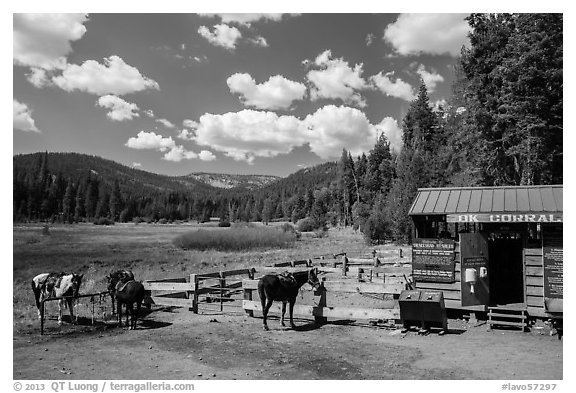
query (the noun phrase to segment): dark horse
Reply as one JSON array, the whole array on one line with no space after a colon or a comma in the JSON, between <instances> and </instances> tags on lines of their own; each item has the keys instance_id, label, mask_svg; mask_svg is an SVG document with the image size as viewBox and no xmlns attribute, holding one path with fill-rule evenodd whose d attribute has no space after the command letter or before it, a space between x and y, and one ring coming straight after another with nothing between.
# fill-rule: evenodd
<instances>
[{"instance_id":1,"label":"dark horse","mask_svg":"<svg viewBox=\"0 0 576 393\"><path fill-rule=\"evenodd\" d=\"M258 291L261 301L263 313L263 324L264 330L269 330L267 323L267 315L273 301L282 301L282 308L281 325L285 326L284 321L284 317L286 309L286 303L289 302L289 306L290 324L291 328L295 328L293 321L293 312L294 306L299 290L304 284L308 283L316 290L320 285L317 275L316 268L311 270L298 272L292 274L278 275L271 274L263 276L258 283Z\"/></svg>"},{"instance_id":2,"label":"dark horse","mask_svg":"<svg viewBox=\"0 0 576 393\"><path fill-rule=\"evenodd\" d=\"M122 319L122 304L126 304L126 323L130 331L131 330L135 330L137 318L140 311L142 302L145 295L145 290L142 282L131 280L124 283L118 282L115 288L115 296L117 301L118 321L118 327L122 326L121 317ZM134 304L136 304L136 310L134 310ZM131 319L129 323L129 315Z\"/></svg>"},{"instance_id":3,"label":"dark horse","mask_svg":"<svg viewBox=\"0 0 576 393\"><path fill-rule=\"evenodd\" d=\"M108 282L107 287L111 297L112 303L112 313L114 314L116 313L115 308L115 296L116 286L119 282L123 284L129 281L134 280L134 274L129 270L118 270L111 273L106 277Z\"/></svg>"}]
</instances>

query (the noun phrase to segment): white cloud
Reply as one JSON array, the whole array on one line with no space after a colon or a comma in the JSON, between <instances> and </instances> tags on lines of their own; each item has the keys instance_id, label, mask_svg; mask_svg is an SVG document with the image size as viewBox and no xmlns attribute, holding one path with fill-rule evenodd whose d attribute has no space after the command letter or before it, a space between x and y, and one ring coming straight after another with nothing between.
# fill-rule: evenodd
<instances>
[{"instance_id":1,"label":"white cloud","mask_svg":"<svg viewBox=\"0 0 576 393\"><path fill-rule=\"evenodd\" d=\"M430 93L434 91L438 83L443 82L444 78L439 74L434 71L430 72L426 70L424 65L420 64L416 72L420 75L427 88Z\"/></svg>"},{"instance_id":2,"label":"white cloud","mask_svg":"<svg viewBox=\"0 0 576 393\"><path fill-rule=\"evenodd\" d=\"M53 78L53 82L62 89L68 91L78 90L83 91L101 96L108 94L121 95L141 91L147 89L159 89L158 83L142 75L138 69L125 63L122 58L116 56L112 56L104 59L104 64L101 64L94 60L87 60L81 65L67 65L62 74Z\"/></svg>"},{"instance_id":3,"label":"white cloud","mask_svg":"<svg viewBox=\"0 0 576 393\"><path fill-rule=\"evenodd\" d=\"M306 93L306 85L289 80L280 75L272 76L265 82L261 84L256 84L255 80L247 73L236 73L226 80L231 92L240 94L244 105L254 107L261 109L288 109L294 100L300 100L304 98Z\"/></svg>"},{"instance_id":4,"label":"white cloud","mask_svg":"<svg viewBox=\"0 0 576 393\"><path fill-rule=\"evenodd\" d=\"M401 150L403 145L403 141L402 139L403 133L396 120L391 117L385 117L376 127L379 132L383 132L390 144L390 147L394 152L399 153Z\"/></svg>"},{"instance_id":5,"label":"white cloud","mask_svg":"<svg viewBox=\"0 0 576 393\"><path fill-rule=\"evenodd\" d=\"M51 84L49 73L45 69L34 67L32 67L29 74L26 74L28 81L33 85L38 88L42 88L43 87Z\"/></svg>"},{"instance_id":6,"label":"white cloud","mask_svg":"<svg viewBox=\"0 0 576 393\"><path fill-rule=\"evenodd\" d=\"M178 140L179 139L186 140L192 140L195 134L186 129L182 129L177 135Z\"/></svg>"},{"instance_id":7,"label":"white cloud","mask_svg":"<svg viewBox=\"0 0 576 393\"><path fill-rule=\"evenodd\" d=\"M307 78L313 85L311 89L311 97L313 101L321 98L336 99L340 99L346 103L349 103L364 107L366 103L362 96L357 91L371 88L361 76L363 64L356 64L354 68L351 68L348 63L342 59L331 59L332 55L330 50L326 50L315 58L314 65L320 69L308 71Z\"/></svg>"},{"instance_id":8,"label":"white cloud","mask_svg":"<svg viewBox=\"0 0 576 393\"><path fill-rule=\"evenodd\" d=\"M132 137L126 142L125 146L133 149L144 150L155 150L164 153L163 159L167 161L179 162L183 160L189 160L198 158L205 160L210 156L206 153L204 153L202 158L195 152L186 150L183 146L176 144L172 137L164 137L153 132L140 131L136 137Z\"/></svg>"},{"instance_id":9,"label":"white cloud","mask_svg":"<svg viewBox=\"0 0 576 393\"><path fill-rule=\"evenodd\" d=\"M23 131L28 131L40 133L41 131L36 127L34 119L32 117L32 112L30 108L25 104L13 99L13 128Z\"/></svg>"},{"instance_id":10,"label":"white cloud","mask_svg":"<svg viewBox=\"0 0 576 393\"><path fill-rule=\"evenodd\" d=\"M202 150L198 155L200 160L208 162L210 161L214 161L216 159L215 155L211 152L206 150Z\"/></svg>"},{"instance_id":11,"label":"white cloud","mask_svg":"<svg viewBox=\"0 0 576 393\"><path fill-rule=\"evenodd\" d=\"M131 120L135 117L139 117L138 111L138 107L136 104L127 102L124 100L114 95L107 95L99 98L97 102L99 106L111 110L107 113L107 117L115 121Z\"/></svg>"},{"instance_id":12,"label":"white cloud","mask_svg":"<svg viewBox=\"0 0 576 393\"><path fill-rule=\"evenodd\" d=\"M186 127L190 128L195 129L198 127L199 123L193 120L189 119L185 119L182 124L183 124L184 127Z\"/></svg>"},{"instance_id":13,"label":"white cloud","mask_svg":"<svg viewBox=\"0 0 576 393\"><path fill-rule=\"evenodd\" d=\"M236 160L243 160L251 163L255 157L273 157L279 154L286 154L290 152L293 146L302 145L304 142L302 124L298 119L292 116L278 116L276 113L250 110L243 110L239 112L231 112L219 115L205 114L200 117L198 126L194 139L197 144L210 147Z\"/></svg>"},{"instance_id":14,"label":"white cloud","mask_svg":"<svg viewBox=\"0 0 576 393\"><path fill-rule=\"evenodd\" d=\"M381 72L371 77L371 80L381 92L389 96L398 98L402 99L406 101L412 101L415 97L414 90L412 86L398 77L394 82L391 78L395 72L389 72L385 74Z\"/></svg>"},{"instance_id":15,"label":"white cloud","mask_svg":"<svg viewBox=\"0 0 576 393\"><path fill-rule=\"evenodd\" d=\"M306 135L307 142L310 144L310 149L321 158L325 159L337 157L341 154L343 148L345 148L353 155L358 155L373 148L376 140L377 132L375 127L371 125L365 114L358 109L344 106L339 106L329 105L319 109L314 113L306 117L303 122L307 130Z\"/></svg>"},{"instance_id":16,"label":"white cloud","mask_svg":"<svg viewBox=\"0 0 576 393\"><path fill-rule=\"evenodd\" d=\"M168 120L163 118L159 119L156 119L156 123L157 122L163 125L168 128L175 128L175 125Z\"/></svg>"},{"instance_id":17,"label":"white cloud","mask_svg":"<svg viewBox=\"0 0 576 393\"><path fill-rule=\"evenodd\" d=\"M202 13L198 15L211 17L215 16L219 16L223 23L230 23L249 24L260 20L267 21L281 21L283 13Z\"/></svg>"},{"instance_id":18,"label":"white cloud","mask_svg":"<svg viewBox=\"0 0 576 393\"><path fill-rule=\"evenodd\" d=\"M384 32L384 39L392 45L398 54L405 55L412 55L422 53L427 53L435 55L449 54L453 56L459 55L462 46L468 43L467 33L471 30L468 24L464 19L468 14L444 13L446 14L401 14L395 22L388 25Z\"/></svg>"},{"instance_id":19,"label":"white cloud","mask_svg":"<svg viewBox=\"0 0 576 393\"><path fill-rule=\"evenodd\" d=\"M188 160L198 158L197 154L191 151L188 151L182 146L179 145L174 147L164 154L163 159L167 161L179 162L185 159Z\"/></svg>"},{"instance_id":20,"label":"white cloud","mask_svg":"<svg viewBox=\"0 0 576 393\"><path fill-rule=\"evenodd\" d=\"M206 26L202 26L198 29L198 33L207 40L214 45L223 47L230 50L235 50L237 41L242 37L241 32L235 27L231 27L225 24L219 24L212 27L214 28L212 33Z\"/></svg>"},{"instance_id":21,"label":"white cloud","mask_svg":"<svg viewBox=\"0 0 576 393\"><path fill-rule=\"evenodd\" d=\"M132 165L132 167L136 168L141 167L142 167L142 164L138 162L133 162Z\"/></svg>"},{"instance_id":22,"label":"white cloud","mask_svg":"<svg viewBox=\"0 0 576 393\"><path fill-rule=\"evenodd\" d=\"M143 113L150 118L154 118L154 116L155 116L153 111L149 109L148 110L144 110Z\"/></svg>"},{"instance_id":23,"label":"white cloud","mask_svg":"<svg viewBox=\"0 0 576 393\"><path fill-rule=\"evenodd\" d=\"M249 41L255 45L263 47L267 47L269 46L265 38L261 36L257 36L256 38L250 38Z\"/></svg>"},{"instance_id":24,"label":"white cloud","mask_svg":"<svg viewBox=\"0 0 576 393\"><path fill-rule=\"evenodd\" d=\"M87 30L84 24L88 19L85 14L22 14L14 13L13 18L13 63L20 65L47 70L60 69L64 68L67 62L65 57L72 51L71 42L81 39Z\"/></svg>"},{"instance_id":25,"label":"white cloud","mask_svg":"<svg viewBox=\"0 0 576 393\"><path fill-rule=\"evenodd\" d=\"M307 116L303 121L293 116L278 116L275 112L245 110L218 115L206 114L200 117L198 127L192 139L201 146L208 146L236 160L252 163L256 157L274 157L281 154L288 154L293 148L308 144L312 152L324 159L338 157L344 147L355 155L370 150L374 145L378 131L368 120L363 112L351 107L328 105Z\"/></svg>"},{"instance_id":26,"label":"white cloud","mask_svg":"<svg viewBox=\"0 0 576 393\"><path fill-rule=\"evenodd\" d=\"M376 38L376 36L374 34L370 33L366 35L366 45L368 46L372 45L372 44Z\"/></svg>"},{"instance_id":27,"label":"white cloud","mask_svg":"<svg viewBox=\"0 0 576 393\"><path fill-rule=\"evenodd\" d=\"M153 150L157 150L163 152L170 150L176 147L176 143L174 141L170 136L166 138L153 132L140 131L137 135L137 137L130 137L125 146L133 149L144 150L144 149Z\"/></svg>"}]
</instances>

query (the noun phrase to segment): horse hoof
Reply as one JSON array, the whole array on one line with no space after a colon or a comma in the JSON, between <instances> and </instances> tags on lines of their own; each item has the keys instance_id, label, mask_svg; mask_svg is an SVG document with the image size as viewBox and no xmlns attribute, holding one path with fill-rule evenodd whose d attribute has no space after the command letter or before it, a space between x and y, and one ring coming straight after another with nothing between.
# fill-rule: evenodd
<instances>
[{"instance_id":1,"label":"horse hoof","mask_svg":"<svg viewBox=\"0 0 576 393\"><path fill-rule=\"evenodd\" d=\"M265 331L269 331L269 330L268 326L264 326L263 329Z\"/></svg>"},{"instance_id":2,"label":"horse hoof","mask_svg":"<svg viewBox=\"0 0 576 393\"><path fill-rule=\"evenodd\" d=\"M291 329L296 329L296 325L292 324L290 326Z\"/></svg>"}]
</instances>

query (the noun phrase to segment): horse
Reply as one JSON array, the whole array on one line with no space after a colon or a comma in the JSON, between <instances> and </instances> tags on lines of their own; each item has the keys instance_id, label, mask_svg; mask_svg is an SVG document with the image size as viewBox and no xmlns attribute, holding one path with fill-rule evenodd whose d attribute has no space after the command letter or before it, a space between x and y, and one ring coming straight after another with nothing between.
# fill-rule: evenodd
<instances>
[{"instance_id":1,"label":"horse","mask_svg":"<svg viewBox=\"0 0 576 393\"><path fill-rule=\"evenodd\" d=\"M72 323L77 323L73 313L73 306L74 300L78 295L82 280L84 274L66 273L63 272L59 273L43 273L39 274L33 278L31 284L35 299L36 304L38 311L38 317L41 318L41 302L46 299L60 297L66 298L59 300L59 310L58 325L62 325L62 307L63 305L69 309Z\"/></svg>"},{"instance_id":2,"label":"horse","mask_svg":"<svg viewBox=\"0 0 576 393\"><path fill-rule=\"evenodd\" d=\"M117 302L118 320L118 326L122 327L122 310L121 305L126 304L126 324L129 330L136 330L136 323L143 299L145 295L145 290L142 282L131 280L124 283L120 282L117 283L115 289L115 294ZM134 310L134 303L136 303L136 310ZM129 323L129 316L131 317L131 321Z\"/></svg>"},{"instance_id":3,"label":"horse","mask_svg":"<svg viewBox=\"0 0 576 393\"><path fill-rule=\"evenodd\" d=\"M290 273L282 275L269 274L262 277L258 283L258 291L261 301L263 313L263 326L264 330L269 330L267 323L267 315L273 301L282 301L282 308L281 325L285 326L284 321L284 317L286 309L286 303L289 302L289 307L290 325L293 330L296 327L293 322L293 311L295 302L300 288L306 283L310 284L315 290L320 287L320 283L318 279L316 268L311 270L298 272L291 274Z\"/></svg>"},{"instance_id":4,"label":"horse","mask_svg":"<svg viewBox=\"0 0 576 393\"><path fill-rule=\"evenodd\" d=\"M115 307L115 294L116 286L119 282L124 283L134 280L134 274L129 270L118 270L111 273L106 277L108 283L107 288L110 294L112 303L112 314L116 314Z\"/></svg>"}]
</instances>

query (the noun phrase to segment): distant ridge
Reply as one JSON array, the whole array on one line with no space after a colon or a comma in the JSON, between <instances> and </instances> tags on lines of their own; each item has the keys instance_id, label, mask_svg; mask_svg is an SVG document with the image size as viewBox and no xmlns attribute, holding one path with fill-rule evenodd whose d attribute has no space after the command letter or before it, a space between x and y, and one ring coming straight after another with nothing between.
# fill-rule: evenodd
<instances>
[{"instance_id":1,"label":"distant ridge","mask_svg":"<svg viewBox=\"0 0 576 393\"><path fill-rule=\"evenodd\" d=\"M242 189L253 190L261 188L281 179L280 177L268 175L242 175L228 174L208 173L202 172L200 173L192 173L183 177L193 179L216 188L229 189Z\"/></svg>"}]
</instances>

